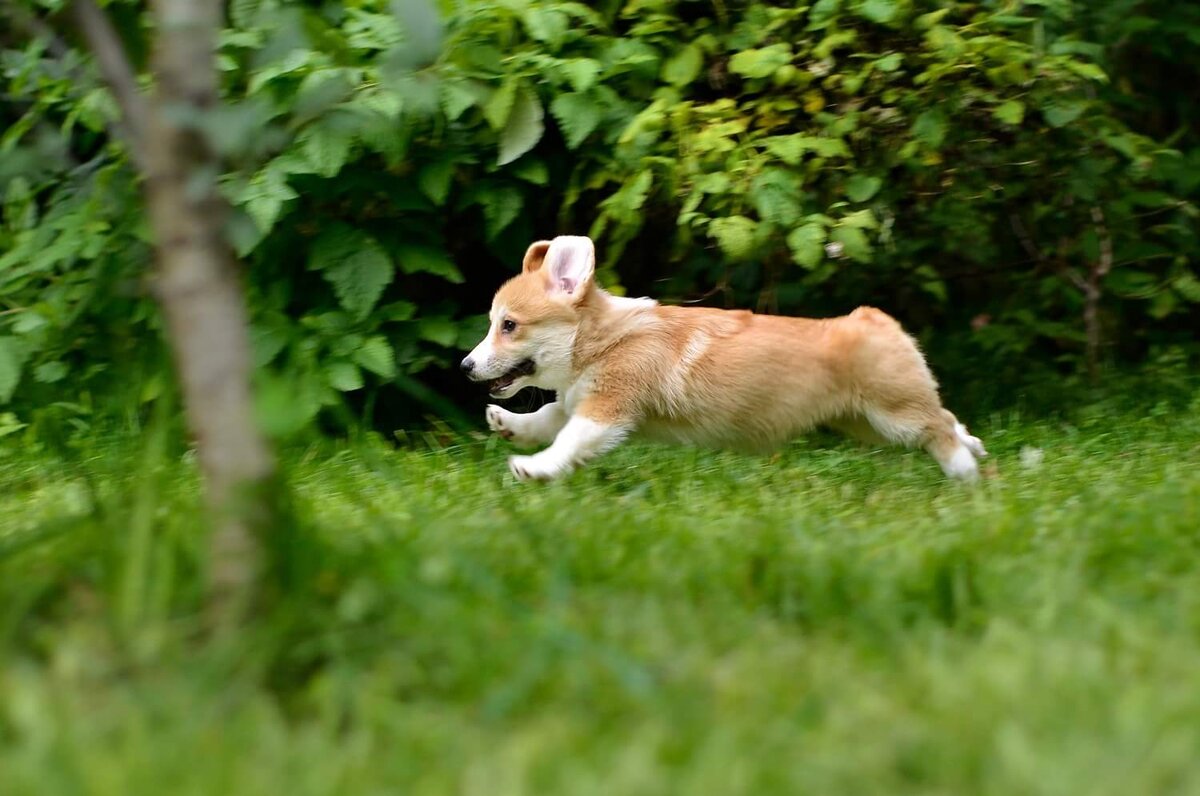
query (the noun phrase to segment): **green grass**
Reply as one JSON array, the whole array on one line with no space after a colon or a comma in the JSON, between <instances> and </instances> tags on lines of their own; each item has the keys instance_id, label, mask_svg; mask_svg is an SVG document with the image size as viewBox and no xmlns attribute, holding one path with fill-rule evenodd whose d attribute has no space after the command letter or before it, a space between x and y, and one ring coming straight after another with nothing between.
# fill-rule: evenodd
<instances>
[{"instance_id":1,"label":"green grass","mask_svg":"<svg viewBox=\"0 0 1200 796\"><path fill-rule=\"evenodd\" d=\"M1186 409L1116 412L1101 404L1052 422L1003 413L975 426L995 456L977 490L948 484L924 454L866 450L824 438L795 444L776 459L631 445L559 485L518 487L505 473L507 446L494 439L435 450L394 450L376 442L294 451L287 457L301 525L323 542L287 541L278 603L259 623L225 645L197 645L195 487L187 457L144 453L123 441L95 444L68 462L10 447L0 461L0 583L0 792L17 794L604 794L1191 794L1200 785L1200 402Z\"/></svg>"}]
</instances>

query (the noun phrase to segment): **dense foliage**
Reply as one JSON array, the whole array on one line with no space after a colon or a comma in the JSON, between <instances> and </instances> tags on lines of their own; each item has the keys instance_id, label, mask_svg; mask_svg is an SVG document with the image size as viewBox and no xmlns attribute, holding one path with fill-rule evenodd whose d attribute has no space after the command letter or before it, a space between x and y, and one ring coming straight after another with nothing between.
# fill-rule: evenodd
<instances>
[{"instance_id":1,"label":"dense foliage","mask_svg":"<svg viewBox=\"0 0 1200 796\"><path fill-rule=\"evenodd\" d=\"M1195 201L1200 193L1200 142L1195 109L1173 85L1199 79L1200 18L1187 4L1134 0L1103 4L1072 0L818 0L812 3L633 0L596 3L465 0L446 4L440 21L403 2L289 3L282 0L235 0L220 51L227 105L198 120L227 158L226 192L238 209L229 230L247 267L265 417L278 434L299 428L346 395L400 389L423 410L454 418L457 383L443 372L477 336L488 297L532 238L587 230L597 239L607 286L663 298L802 313L836 313L869 301L893 311L928 342L952 341L961 358L1016 370L1061 360L1194 356L1200 289ZM113 105L53 0L16 8L2 38L0 293L0 402L16 409L3 428L66 418L81 424L107 394L152 402L165 388L144 221ZM143 52L148 31L140 4L118 0L107 7L134 53ZM57 39L36 35L40 18L63 31Z\"/></svg>"}]
</instances>

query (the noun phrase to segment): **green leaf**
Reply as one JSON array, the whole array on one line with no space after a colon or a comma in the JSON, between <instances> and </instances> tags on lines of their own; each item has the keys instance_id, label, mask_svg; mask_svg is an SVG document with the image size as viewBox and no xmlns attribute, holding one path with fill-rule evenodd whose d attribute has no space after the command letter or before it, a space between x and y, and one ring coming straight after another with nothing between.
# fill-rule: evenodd
<instances>
[{"instance_id":1,"label":"green leaf","mask_svg":"<svg viewBox=\"0 0 1200 796\"><path fill-rule=\"evenodd\" d=\"M997 14L990 17L988 21L994 24L1005 27L1026 27L1031 25L1037 21L1034 17L1014 15L1010 14Z\"/></svg>"},{"instance_id":2,"label":"green leaf","mask_svg":"<svg viewBox=\"0 0 1200 796\"><path fill-rule=\"evenodd\" d=\"M569 149L576 149L598 126L603 119L602 111L593 98L579 93L564 93L559 95L552 101L550 109L563 134Z\"/></svg>"},{"instance_id":3,"label":"green leaf","mask_svg":"<svg viewBox=\"0 0 1200 796\"><path fill-rule=\"evenodd\" d=\"M16 433L27 427L29 425L19 422L15 414L10 412L0 413L0 438Z\"/></svg>"},{"instance_id":4,"label":"green leaf","mask_svg":"<svg viewBox=\"0 0 1200 796\"><path fill-rule=\"evenodd\" d=\"M326 375L332 387L342 392L348 392L360 389L364 386L363 378L358 366L350 362L341 361L331 363L326 366Z\"/></svg>"},{"instance_id":5,"label":"green leaf","mask_svg":"<svg viewBox=\"0 0 1200 796\"><path fill-rule=\"evenodd\" d=\"M1172 286L1177 293L1188 301L1194 303L1200 303L1200 280L1191 273L1187 271L1183 271L1173 281Z\"/></svg>"},{"instance_id":6,"label":"green leaf","mask_svg":"<svg viewBox=\"0 0 1200 796\"><path fill-rule=\"evenodd\" d=\"M1086 108L1086 103L1082 101L1063 101L1051 103L1043 109L1044 118L1053 127L1059 128L1067 125L1079 118Z\"/></svg>"},{"instance_id":7,"label":"green leaf","mask_svg":"<svg viewBox=\"0 0 1200 796\"><path fill-rule=\"evenodd\" d=\"M60 361L52 361L40 364L34 370L34 376L35 380L41 383L55 383L65 378L68 373L68 368L66 364Z\"/></svg>"},{"instance_id":8,"label":"green leaf","mask_svg":"<svg viewBox=\"0 0 1200 796\"><path fill-rule=\"evenodd\" d=\"M516 95L512 109L505 126L500 136L499 147L498 165L505 165L515 160L533 148L542 137L544 130L543 120L544 112L542 106L535 93L526 87L522 87Z\"/></svg>"},{"instance_id":9,"label":"green leaf","mask_svg":"<svg viewBox=\"0 0 1200 796\"><path fill-rule=\"evenodd\" d=\"M867 209L863 209L849 214L838 220L838 226L860 229L874 229L878 228L878 222L871 210Z\"/></svg>"},{"instance_id":10,"label":"green leaf","mask_svg":"<svg viewBox=\"0 0 1200 796\"><path fill-rule=\"evenodd\" d=\"M36 226L38 219L38 204L34 199L33 192L28 181L25 177L18 176L9 180L4 199L3 215L5 223L14 230L27 230L32 229Z\"/></svg>"},{"instance_id":11,"label":"green leaf","mask_svg":"<svg viewBox=\"0 0 1200 796\"><path fill-rule=\"evenodd\" d=\"M884 24L892 21L896 15L898 10L896 0L863 0L858 9L858 13L865 18L877 23Z\"/></svg>"},{"instance_id":12,"label":"green leaf","mask_svg":"<svg viewBox=\"0 0 1200 796\"><path fill-rule=\"evenodd\" d=\"M302 150L307 161L318 175L328 178L335 176L346 163L350 153L352 138L344 131L332 128L328 125L317 124L309 127L301 136Z\"/></svg>"},{"instance_id":13,"label":"green leaf","mask_svg":"<svg viewBox=\"0 0 1200 796\"><path fill-rule=\"evenodd\" d=\"M1133 133L1124 133L1111 135L1101 135L1100 140L1113 149L1131 160L1137 160L1143 153L1145 139Z\"/></svg>"},{"instance_id":14,"label":"green leaf","mask_svg":"<svg viewBox=\"0 0 1200 796\"><path fill-rule=\"evenodd\" d=\"M395 247L395 257L404 274L421 273L428 273L440 276L453 283L463 283L463 277L459 269L442 248L413 244L402 244Z\"/></svg>"},{"instance_id":15,"label":"green leaf","mask_svg":"<svg viewBox=\"0 0 1200 796\"><path fill-rule=\"evenodd\" d=\"M862 174L855 174L846 182L846 193L852 202L861 203L870 200L879 191L883 184L881 178Z\"/></svg>"},{"instance_id":16,"label":"green leaf","mask_svg":"<svg viewBox=\"0 0 1200 796\"><path fill-rule=\"evenodd\" d=\"M535 158L526 158L512 168L511 174L521 180L540 186L545 186L549 184L549 172L545 162Z\"/></svg>"},{"instance_id":17,"label":"green leaf","mask_svg":"<svg viewBox=\"0 0 1200 796\"><path fill-rule=\"evenodd\" d=\"M452 347L456 344L458 331L457 326L451 318L441 317L425 317L418 320L418 332L421 339L436 343L444 347Z\"/></svg>"},{"instance_id":18,"label":"green leaf","mask_svg":"<svg viewBox=\"0 0 1200 796\"><path fill-rule=\"evenodd\" d=\"M281 214L285 203L298 197L297 193L288 183L288 176L276 161L281 159L276 159L257 172L235 200L253 220L259 231L265 234L271 230Z\"/></svg>"},{"instance_id":19,"label":"green leaf","mask_svg":"<svg viewBox=\"0 0 1200 796\"><path fill-rule=\"evenodd\" d=\"M766 149L790 165L798 165L806 153L812 152L823 158L842 157L850 157L850 151L842 139L793 134L764 138Z\"/></svg>"},{"instance_id":20,"label":"green leaf","mask_svg":"<svg viewBox=\"0 0 1200 796\"><path fill-rule=\"evenodd\" d=\"M514 80L506 80L492 95L487 101L483 109L484 116L490 126L497 131L503 130L506 126L517 96L518 83Z\"/></svg>"},{"instance_id":21,"label":"green leaf","mask_svg":"<svg viewBox=\"0 0 1200 796\"><path fill-rule=\"evenodd\" d=\"M1109 82L1109 76L1101 67L1093 63L1070 60L1066 65L1069 70L1083 78L1100 82Z\"/></svg>"},{"instance_id":22,"label":"green leaf","mask_svg":"<svg viewBox=\"0 0 1200 796\"><path fill-rule=\"evenodd\" d=\"M508 227L521 211L524 205L524 196L521 190L514 185L490 183L485 183L474 188L472 196L474 201L481 205L484 213L486 237L491 240Z\"/></svg>"},{"instance_id":23,"label":"green leaf","mask_svg":"<svg viewBox=\"0 0 1200 796\"><path fill-rule=\"evenodd\" d=\"M232 0L229 4L229 17L235 28L249 28L254 26L262 0Z\"/></svg>"},{"instance_id":24,"label":"green leaf","mask_svg":"<svg viewBox=\"0 0 1200 796\"><path fill-rule=\"evenodd\" d=\"M676 86L685 86L691 84L699 75L703 65L703 55L699 47L694 44L687 44L663 64L662 73L663 82Z\"/></svg>"},{"instance_id":25,"label":"green leaf","mask_svg":"<svg viewBox=\"0 0 1200 796\"><path fill-rule=\"evenodd\" d=\"M383 336L373 336L365 340L361 347L353 353L353 360L359 365L369 371L385 379L393 379L396 374L396 369L393 348Z\"/></svg>"},{"instance_id":26,"label":"green leaf","mask_svg":"<svg viewBox=\"0 0 1200 796\"><path fill-rule=\"evenodd\" d=\"M731 189L732 181L726 172L714 172L697 176L695 182L695 189L701 193L718 194L726 193Z\"/></svg>"},{"instance_id":27,"label":"green leaf","mask_svg":"<svg viewBox=\"0 0 1200 796\"><path fill-rule=\"evenodd\" d=\"M11 327L12 330L20 335L29 334L47 326L51 323L45 316L35 310L27 309L17 313Z\"/></svg>"},{"instance_id":28,"label":"green leaf","mask_svg":"<svg viewBox=\"0 0 1200 796\"><path fill-rule=\"evenodd\" d=\"M1148 299L1159 290L1159 279L1155 274L1130 267L1116 268L1106 276L1105 283L1109 290L1123 298Z\"/></svg>"},{"instance_id":29,"label":"green leaf","mask_svg":"<svg viewBox=\"0 0 1200 796\"><path fill-rule=\"evenodd\" d=\"M313 369L306 369L299 371L294 370L280 374L267 370L256 374L255 405L260 428L271 437L283 437L300 431L310 424L319 412L324 399L330 393L326 378L322 378L320 372Z\"/></svg>"},{"instance_id":30,"label":"green leaf","mask_svg":"<svg viewBox=\"0 0 1200 796\"><path fill-rule=\"evenodd\" d=\"M18 338L11 336L0 336L0 404L9 403L19 383L22 369L28 354L27 345Z\"/></svg>"},{"instance_id":31,"label":"green leaf","mask_svg":"<svg viewBox=\"0 0 1200 796\"><path fill-rule=\"evenodd\" d=\"M888 73L894 72L902 65L903 57L901 53L891 53L875 61L875 66L881 71Z\"/></svg>"},{"instance_id":32,"label":"green leaf","mask_svg":"<svg viewBox=\"0 0 1200 796\"><path fill-rule=\"evenodd\" d=\"M439 160L428 164L421 168L417 177L418 186L423 194L439 207L445 204L451 185L455 171L455 163L449 160Z\"/></svg>"},{"instance_id":33,"label":"green leaf","mask_svg":"<svg viewBox=\"0 0 1200 796\"><path fill-rule=\"evenodd\" d=\"M324 271L323 275L332 285L339 301L343 308L360 320L366 317L382 295L384 289L392 280L394 273L393 266L381 248L364 249L349 257L339 265Z\"/></svg>"},{"instance_id":34,"label":"green leaf","mask_svg":"<svg viewBox=\"0 0 1200 796\"><path fill-rule=\"evenodd\" d=\"M444 37L444 28L437 5L433 0L392 0L390 5L392 12L405 34L405 41L397 48L401 58L401 66L414 70L435 62L441 53Z\"/></svg>"},{"instance_id":35,"label":"green leaf","mask_svg":"<svg viewBox=\"0 0 1200 796\"><path fill-rule=\"evenodd\" d=\"M648 169L626 180L623 186L602 202L602 207L614 218L622 222L627 222L639 211L645 202L653 182L653 174Z\"/></svg>"},{"instance_id":36,"label":"green leaf","mask_svg":"<svg viewBox=\"0 0 1200 796\"><path fill-rule=\"evenodd\" d=\"M810 222L795 229L788 235L787 242L796 263L809 270L820 264L824 257L823 245L826 239L826 231L820 223Z\"/></svg>"},{"instance_id":37,"label":"green leaf","mask_svg":"<svg viewBox=\"0 0 1200 796\"><path fill-rule=\"evenodd\" d=\"M449 121L457 121L466 110L481 103L486 94L487 88L475 82L459 80L446 80L441 83L441 106Z\"/></svg>"},{"instance_id":38,"label":"green leaf","mask_svg":"<svg viewBox=\"0 0 1200 796\"><path fill-rule=\"evenodd\" d=\"M254 363L255 367L262 368L268 364L283 351L289 340L288 328L282 323L277 322L272 324L256 323L251 325L250 332L251 345Z\"/></svg>"},{"instance_id":39,"label":"green leaf","mask_svg":"<svg viewBox=\"0 0 1200 796\"><path fill-rule=\"evenodd\" d=\"M618 144L624 145L632 142L645 133L651 133L656 135L663 129L666 117L666 111L671 105L661 98L656 100L646 107L631 120L618 138ZM708 129L723 125L711 125Z\"/></svg>"},{"instance_id":40,"label":"green leaf","mask_svg":"<svg viewBox=\"0 0 1200 796\"><path fill-rule=\"evenodd\" d=\"M834 241L842 244L846 254L856 261L865 263L871 261L871 245L863 231L857 227L847 226L839 226L833 230L830 237Z\"/></svg>"},{"instance_id":41,"label":"green leaf","mask_svg":"<svg viewBox=\"0 0 1200 796\"><path fill-rule=\"evenodd\" d=\"M367 233L342 225L337 225L323 232L314 243L309 260L309 269L321 271L322 275L332 286L341 306L355 318L362 320L369 314L394 276L393 264L377 241Z\"/></svg>"},{"instance_id":42,"label":"green leaf","mask_svg":"<svg viewBox=\"0 0 1200 796\"><path fill-rule=\"evenodd\" d=\"M798 221L802 197L802 178L795 170L780 168L767 168L751 183L750 198L761 220L783 229L791 227Z\"/></svg>"},{"instance_id":43,"label":"green leaf","mask_svg":"<svg viewBox=\"0 0 1200 796\"><path fill-rule=\"evenodd\" d=\"M411 302L400 300L399 301L391 302L378 308L376 312L377 317L382 321L402 321L411 320L416 314L417 306Z\"/></svg>"},{"instance_id":44,"label":"green leaf","mask_svg":"<svg viewBox=\"0 0 1200 796\"><path fill-rule=\"evenodd\" d=\"M302 71L321 62L321 56L311 50L296 48L289 51L280 59L272 63L260 67L251 74L247 83L246 94L251 95L257 92L268 83L278 77Z\"/></svg>"},{"instance_id":45,"label":"green leaf","mask_svg":"<svg viewBox=\"0 0 1200 796\"><path fill-rule=\"evenodd\" d=\"M916 29L927 30L940 23L942 19L950 13L951 8L943 8L936 11L931 12L918 16L915 22Z\"/></svg>"},{"instance_id":46,"label":"green leaf","mask_svg":"<svg viewBox=\"0 0 1200 796\"><path fill-rule=\"evenodd\" d=\"M1175 293L1164 291L1156 294L1152 300L1148 311L1151 317L1157 320L1162 320L1177 310L1179 303L1178 297Z\"/></svg>"},{"instance_id":47,"label":"green leaf","mask_svg":"<svg viewBox=\"0 0 1200 796\"><path fill-rule=\"evenodd\" d=\"M389 69L380 70L381 85L396 97L401 104L405 115L410 118L422 118L431 119L436 116L445 99L441 86L442 82L441 73L433 70L425 70L417 72L396 71Z\"/></svg>"},{"instance_id":48,"label":"green leaf","mask_svg":"<svg viewBox=\"0 0 1200 796\"><path fill-rule=\"evenodd\" d=\"M993 110L993 114L996 118L1005 123L1011 125L1020 125L1024 119L1025 111L1025 105L1018 100L1011 99L1002 103Z\"/></svg>"},{"instance_id":49,"label":"green leaf","mask_svg":"<svg viewBox=\"0 0 1200 796\"><path fill-rule=\"evenodd\" d=\"M366 114L374 114L393 124L397 122L403 109L403 100L399 95L380 86L372 88L365 88L355 93L352 99L344 105L348 108Z\"/></svg>"},{"instance_id":50,"label":"green leaf","mask_svg":"<svg viewBox=\"0 0 1200 796\"><path fill-rule=\"evenodd\" d=\"M946 301L948 297L946 286L944 281L934 268L928 265L922 265L917 268L915 272L918 276L922 277L921 284L922 289L942 303Z\"/></svg>"},{"instance_id":51,"label":"green leaf","mask_svg":"<svg viewBox=\"0 0 1200 796\"><path fill-rule=\"evenodd\" d=\"M714 219L709 226L709 233L717 242L723 253L732 260L737 261L747 260L753 256L756 250L755 237L758 224L753 220L743 216L731 216L723 218Z\"/></svg>"},{"instance_id":52,"label":"green leaf","mask_svg":"<svg viewBox=\"0 0 1200 796\"><path fill-rule=\"evenodd\" d=\"M828 26L831 21L835 18L841 9L841 4L842 0L818 0L813 6L809 14L809 30L818 30Z\"/></svg>"},{"instance_id":53,"label":"green leaf","mask_svg":"<svg viewBox=\"0 0 1200 796\"><path fill-rule=\"evenodd\" d=\"M529 9L524 15L523 20L530 35L533 39L547 43L552 49L556 50L560 47L564 37L569 28L570 20L567 15L553 8L537 8L536 6Z\"/></svg>"},{"instance_id":54,"label":"green leaf","mask_svg":"<svg viewBox=\"0 0 1200 796\"><path fill-rule=\"evenodd\" d=\"M771 76L782 66L791 62L792 54L790 45L784 44L774 44L764 48L743 50L732 57L729 62L729 71L750 78L763 78Z\"/></svg>"},{"instance_id":55,"label":"green leaf","mask_svg":"<svg viewBox=\"0 0 1200 796\"><path fill-rule=\"evenodd\" d=\"M943 142L946 133L947 123L945 117L940 110L929 110L918 116L912 127L912 135L931 149L938 149Z\"/></svg>"},{"instance_id":56,"label":"green leaf","mask_svg":"<svg viewBox=\"0 0 1200 796\"><path fill-rule=\"evenodd\" d=\"M585 91L594 86L603 66L598 61L588 58L576 58L563 62L560 68L575 92L581 92Z\"/></svg>"},{"instance_id":57,"label":"green leaf","mask_svg":"<svg viewBox=\"0 0 1200 796\"><path fill-rule=\"evenodd\" d=\"M355 87L364 82L361 70L342 67L316 69L305 77L292 100L290 110L293 120L300 122L309 122L321 118L336 106L347 101L353 96ZM253 137L268 123L274 112L269 103L259 97L260 103L227 104L223 109L223 113L215 117L220 125L228 127L227 131L214 131L209 127L210 132L232 140L224 147L224 151L237 151L237 146L245 146L245 139ZM366 106L359 101L350 103L357 110ZM239 114L230 112L240 108Z\"/></svg>"}]
</instances>

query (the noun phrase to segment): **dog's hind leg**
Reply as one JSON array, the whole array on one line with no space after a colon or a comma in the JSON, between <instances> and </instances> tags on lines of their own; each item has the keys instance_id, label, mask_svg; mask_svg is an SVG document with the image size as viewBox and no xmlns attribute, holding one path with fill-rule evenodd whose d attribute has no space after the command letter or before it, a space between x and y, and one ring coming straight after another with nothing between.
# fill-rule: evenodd
<instances>
[{"instance_id":1,"label":"dog's hind leg","mask_svg":"<svg viewBox=\"0 0 1200 796\"><path fill-rule=\"evenodd\" d=\"M894 408L867 407L864 413L874 429L888 441L910 447L921 445L938 462L947 477L965 481L975 481L978 477L977 456L986 456L981 440L970 435L953 414L941 407L935 398L933 405L925 403Z\"/></svg>"},{"instance_id":2,"label":"dog's hind leg","mask_svg":"<svg viewBox=\"0 0 1200 796\"><path fill-rule=\"evenodd\" d=\"M986 455L980 440L967 434L964 426L947 410L941 408L940 417L925 428L922 441L924 448L938 461L947 477L972 482L978 480L978 469L976 456Z\"/></svg>"},{"instance_id":3,"label":"dog's hind leg","mask_svg":"<svg viewBox=\"0 0 1200 796\"><path fill-rule=\"evenodd\" d=\"M988 455L980 438L971 435L965 425L955 419L954 424L955 432L959 439L972 453L977 458L984 458Z\"/></svg>"},{"instance_id":4,"label":"dog's hind leg","mask_svg":"<svg viewBox=\"0 0 1200 796\"><path fill-rule=\"evenodd\" d=\"M985 455L982 443L970 434L941 403L936 382L914 340L902 331L898 323L877 311L870 313L859 310L864 318L872 318L877 332L864 336L859 353L860 361L858 392L859 410L874 430L888 441L910 447L921 446L934 457L949 478L971 481L978 479L977 456Z\"/></svg>"}]
</instances>

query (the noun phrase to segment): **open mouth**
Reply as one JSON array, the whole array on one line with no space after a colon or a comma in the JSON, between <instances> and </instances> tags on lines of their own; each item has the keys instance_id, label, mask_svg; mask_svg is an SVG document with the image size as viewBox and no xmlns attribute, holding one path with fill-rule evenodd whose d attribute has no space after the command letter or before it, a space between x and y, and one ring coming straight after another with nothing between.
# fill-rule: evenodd
<instances>
[{"instance_id":1,"label":"open mouth","mask_svg":"<svg viewBox=\"0 0 1200 796\"><path fill-rule=\"evenodd\" d=\"M536 365L532 359L525 359L497 379L492 380L489 384L489 393L494 396L498 396L510 387L519 378L532 375L536 372Z\"/></svg>"}]
</instances>

